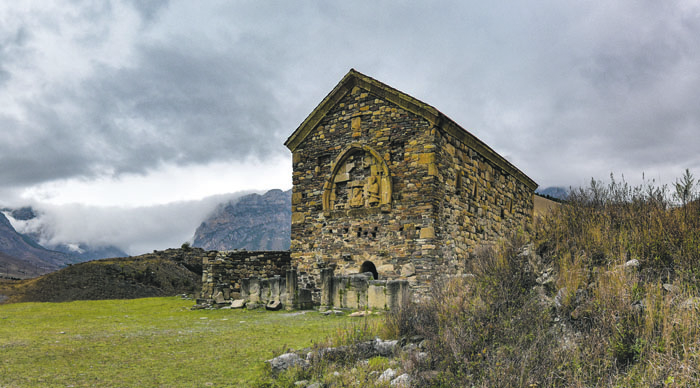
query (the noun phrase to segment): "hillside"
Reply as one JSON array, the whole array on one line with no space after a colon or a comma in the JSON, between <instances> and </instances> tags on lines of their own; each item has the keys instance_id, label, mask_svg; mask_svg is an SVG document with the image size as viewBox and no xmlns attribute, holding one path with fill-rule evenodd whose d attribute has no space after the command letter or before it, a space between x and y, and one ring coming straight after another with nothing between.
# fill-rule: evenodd
<instances>
[{"instance_id":1,"label":"hillside","mask_svg":"<svg viewBox=\"0 0 700 388\"><path fill-rule=\"evenodd\" d=\"M65 254L68 258L65 262L74 263L104 258L119 257L129 256L121 249L113 245L99 246L94 246L88 243L75 241L71 242L51 243L55 226L47 222L44 214L31 207L22 207L20 208L5 208L0 210L5 214L7 219L15 229L26 240L35 246L39 246L50 251L59 252Z\"/></svg>"},{"instance_id":2,"label":"hillside","mask_svg":"<svg viewBox=\"0 0 700 388\"><path fill-rule=\"evenodd\" d=\"M0 301L11 302L60 302L77 300L124 299L197 293L201 287L202 259L206 252L200 249L169 249L139 256L98 260L76 264L36 278L19 281L0 281Z\"/></svg>"},{"instance_id":3,"label":"hillside","mask_svg":"<svg viewBox=\"0 0 700 388\"><path fill-rule=\"evenodd\" d=\"M259 250L287 250L290 246L291 224L291 190L284 192L280 190L271 190L263 195L251 194L234 201L222 204L198 227L195 233L192 245L208 250L231 250L236 249Z\"/></svg>"},{"instance_id":4,"label":"hillside","mask_svg":"<svg viewBox=\"0 0 700 388\"><path fill-rule=\"evenodd\" d=\"M34 276L56 270L66 265L75 261L75 259L64 253L48 250L39 245L27 237L15 231L11 224L4 214L0 213L0 254L0 270L3 274L0 277L10 277L25 278Z\"/></svg>"}]
</instances>

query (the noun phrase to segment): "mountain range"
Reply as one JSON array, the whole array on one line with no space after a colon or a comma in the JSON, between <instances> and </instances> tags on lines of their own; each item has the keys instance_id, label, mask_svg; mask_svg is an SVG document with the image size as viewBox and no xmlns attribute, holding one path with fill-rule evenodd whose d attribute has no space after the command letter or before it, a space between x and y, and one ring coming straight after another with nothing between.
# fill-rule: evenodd
<instances>
[{"instance_id":1,"label":"mountain range","mask_svg":"<svg viewBox=\"0 0 700 388\"><path fill-rule=\"evenodd\" d=\"M206 217L196 230L192 239L194 246L209 250L232 250L236 249L257 250L288 250L290 245L291 219L291 191L271 190L264 194L251 194L222 203L210 214ZM82 242L46 243L51 240L50 225L45 225L40 222L41 214L30 207L0 209L0 278L28 278L51 272L71 264L97 259L130 256L117 246L95 246ZM13 225L20 226L23 233L19 233ZM35 227L26 227L30 222L36 222Z\"/></svg>"},{"instance_id":2,"label":"mountain range","mask_svg":"<svg viewBox=\"0 0 700 388\"><path fill-rule=\"evenodd\" d=\"M193 239L193 246L209 250L231 250L235 249L258 250L288 250L290 246L291 226L291 191L271 190L263 195L255 194L246 195L236 200L219 205L212 214L207 217L196 230Z\"/></svg>"},{"instance_id":3,"label":"mountain range","mask_svg":"<svg viewBox=\"0 0 700 388\"><path fill-rule=\"evenodd\" d=\"M63 253L46 249L27 236L17 233L10 222L4 214L0 212L0 278L23 278L36 276L45 273L53 271L75 261L69 256Z\"/></svg>"},{"instance_id":4,"label":"mountain range","mask_svg":"<svg viewBox=\"0 0 700 388\"><path fill-rule=\"evenodd\" d=\"M553 186L554 187L549 187L542 189L537 189L535 193L544 197L549 197L558 200L566 200L568 197L569 191L563 187L559 187Z\"/></svg>"}]
</instances>

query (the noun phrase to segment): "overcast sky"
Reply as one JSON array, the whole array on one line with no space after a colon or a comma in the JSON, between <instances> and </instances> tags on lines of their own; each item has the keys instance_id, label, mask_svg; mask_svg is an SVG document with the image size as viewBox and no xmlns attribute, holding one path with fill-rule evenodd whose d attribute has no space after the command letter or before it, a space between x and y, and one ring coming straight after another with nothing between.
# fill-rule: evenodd
<instances>
[{"instance_id":1,"label":"overcast sky","mask_svg":"<svg viewBox=\"0 0 700 388\"><path fill-rule=\"evenodd\" d=\"M434 106L495 149L543 187L584 185L593 177L605 180L612 172L636 183L643 176L668 184L688 168L700 176L700 3L694 0L572 1L514 1L499 3L479 1L350 1L346 2L232 1L24 1L2 2L0 12L0 204L15 206L26 203L52 210L63 207L164 209L177 213L175 204L238 191L291 187L291 156L282 143L352 67Z\"/></svg>"}]
</instances>

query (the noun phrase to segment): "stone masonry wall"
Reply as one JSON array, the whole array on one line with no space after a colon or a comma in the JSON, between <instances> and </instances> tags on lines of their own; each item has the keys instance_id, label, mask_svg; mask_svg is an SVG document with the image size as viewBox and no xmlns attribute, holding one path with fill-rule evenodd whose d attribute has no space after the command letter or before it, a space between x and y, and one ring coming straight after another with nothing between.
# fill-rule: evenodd
<instances>
[{"instance_id":1,"label":"stone masonry wall","mask_svg":"<svg viewBox=\"0 0 700 388\"><path fill-rule=\"evenodd\" d=\"M440 251L446 273L459 274L465 270L465 263L474 247L495 242L504 236L507 231L516 231L532 219L533 205L533 192L524 183L453 136L443 131L439 131L436 141L437 148L436 158L439 187L436 232L443 242Z\"/></svg>"},{"instance_id":2,"label":"stone masonry wall","mask_svg":"<svg viewBox=\"0 0 700 388\"><path fill-rule=\"evenodd\" d=\"M432 123L421 115L412 113L389 101L393 98L383 92L374 93L356 86L333 105L295 147L293 154L293 173L291 257L299 272L299 288L311 289L315 303L321 303L321 269L330 267L340 276L376 269L379 279L405 279L417 294L426 294L434 276L463 273L470 254L477 245L492 243L504 235L505 230L515 230L531 219L533 187L534 183L506 161L444 117Z\"/></svg>"},{"instance_id":3,"label":"stone masonry wall","mask_svg":"<svg viewBox=\"0 0 700 388\"><path fill-rule=\"evenodd\" d=\"M334 276L333 269L322 269L322 287L320 304L322 309L340 308L357 309L373 309L388 310L400 307L411 298L408 281L404 280L374 280L371 273L363 273L347 275Z\"/></svg>"},{"instance_id":4,"label":"stone masonry wall","mask_svg":"<svg viewBox=\"0 0 700 388\"><path fill-rule=\"evenodd\" d=\"M432 239L436 209L434 205L436 198L434 171L428 170L431 162L427 156L434 142L435 132L427 121L359 88L356 88L339 102L299 146L293 154L292 237L292 259L298 267L301 287L313 289L316 303L320 297L320 269L332 264L338 274L356 273L364 261L372 261L382 278L400 276L402 268L411 268L406 274L417 278L429 276L433 272L436 250ZM384 167L388 168L389 176L384 177L386 183L381 182ZM327 205L324 210L324 192L328 196ZM372 192L373 182L380 187ZM390 193L390 198L381 197Z\"/></svg>"},{"instance_id":5,"label":"stone masonry wall","mask_svg":"<svg viewBox=\"0 0 700 388\"><path fill-rule=\"evenodd\" d=\"M221 291L225 299L240 299L241 281L247 278L263 278L286 277L286 271L291 268L290 251L209 251L207 256L203 260L202 283L202 291L200 297L204 299L212 299L217 292Z\"/></svg>"}]
</instances>

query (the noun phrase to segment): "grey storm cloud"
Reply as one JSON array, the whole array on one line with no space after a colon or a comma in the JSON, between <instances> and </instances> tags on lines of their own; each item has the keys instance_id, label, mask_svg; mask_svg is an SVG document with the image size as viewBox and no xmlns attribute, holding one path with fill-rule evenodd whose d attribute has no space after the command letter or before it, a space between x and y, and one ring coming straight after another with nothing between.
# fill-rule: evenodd
<instances>
[{"instance_id":1,"label":"grey storm cloud","mask_svg":"<svg viewBox=\"0 0 700 388\"><path fill-rule=\"evenodd\" d=\"M289 156L283 142L351 67L436 107L514 163L542 186L575 186L616 173L670 182L688 168L700 176L700 3L694 0L640 0L563 2L558 0L497 2L467 1L397 2L177 1L48 2L27 0L0 4L0 195L2 202L18 203L18 192L46 183L70 179L88 182L104 177L149 173L165 166L207 166L211 163L270 159ZM45 212L46 225L55 225L54 242L80 241L117 245L132 252L177 245L187 238L215 200L135 208L32 204Z\"/></svg>"},{"instance_id":2,"label":"grey storm cloud","mask_svg":"<svg viewBox=\"0 0 700 388\"><path fill-rule=\"evenodd\" d=\"M351 66L433 105L492 146L543 185L570 185L620 170L636 173L678 174L685 168L698 168L700 82L700 6L692 1L563 2L559 1L494 3L440 1L427 3L361 2L357 3L275 2L150 2L126 1L95 4L67 3L61 18L48 11L33 16L31 12L0 36L0 90L16 97L14 109L0 109L0 123L5 140L0 146L0 178L8 186L25 186L68 177L89 178L105 174L142 173L163 164L188 165L225 160L262 159L287 152L281 144ZM41 68L42 50L53 42L45 37L54 35L59 43L69 41L79 55L84 52L91 59L59 58L64 68L76 60L75 73L51 73L32 79L32 68Z\"/></svg>"}]
</instances>

